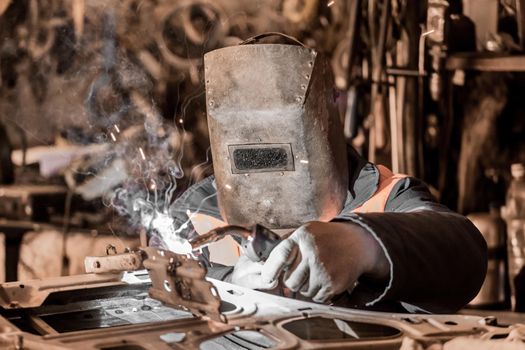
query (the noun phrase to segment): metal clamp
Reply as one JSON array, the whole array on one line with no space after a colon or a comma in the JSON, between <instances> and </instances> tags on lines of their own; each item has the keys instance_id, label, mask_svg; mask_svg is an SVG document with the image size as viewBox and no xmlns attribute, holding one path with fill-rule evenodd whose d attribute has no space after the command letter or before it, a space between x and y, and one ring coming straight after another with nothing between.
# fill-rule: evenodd
<instances>
[{"instance_id":1,"label":"metal clamp","mask_svg":"<svg viewBox=\"0 0 525 350\"><path fill-rule=\"evenodd\" d=\"M186 308L195 315L203 317L206 316L213 320L223 322L227 322L226 318L220 311L221 300L215 286L210 282L205 279L207 268L198 261L191 258L168 251L149 247L143 249L148 258L144 262L144 267L148 270L152 283L152 287L149 291L149 295L153 298L172 306Z\"/></svg>"}]
</instances>

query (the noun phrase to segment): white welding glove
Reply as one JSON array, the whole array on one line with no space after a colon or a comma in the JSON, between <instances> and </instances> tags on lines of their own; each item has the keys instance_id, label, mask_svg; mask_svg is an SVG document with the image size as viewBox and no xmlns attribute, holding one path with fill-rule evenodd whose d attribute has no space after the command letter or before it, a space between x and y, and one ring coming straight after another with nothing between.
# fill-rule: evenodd
<instances>
[{"instance_id":1,"label":"white welding glove","mask_svg":"<svg viewBox=\"0 0 525 350\"><path fill-rule=\"evenodd\" d=\"M267 285L269 289L277 286L279 274L286 268L291 269L285 275L284 285L294 292L300 291L305 297L311 298L316 302L326 302L332 297L346 290L351 290L360 276L365 274L375 279L387 279L389 272L389 265L383 250L373 236L358 225L347 222L311 222L302 226L273 250L262 269L262 286ZM292 258L295 253L296 259Z\"/></svg>"},{"instance_id":2,"label":"white welding glove","mask_svg":"<svg viewBox=\"0 0 525 350\"><path fill-rule=\"evenodd\" d=\"M263 262L252 262L249 258L242 254L235 265L232 273L230 278L230 282L237 285L253 289L269 289L272 287L267 283L263 283L261 276L263 266Z\"/></svg>"}]
</instances>

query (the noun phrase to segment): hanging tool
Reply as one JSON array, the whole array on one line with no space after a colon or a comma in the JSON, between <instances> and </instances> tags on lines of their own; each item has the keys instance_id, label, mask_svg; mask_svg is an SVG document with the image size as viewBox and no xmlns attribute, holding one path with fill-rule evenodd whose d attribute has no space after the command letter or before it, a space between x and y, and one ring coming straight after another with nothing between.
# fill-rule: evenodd
<instances>
[{"instance_id":1,"label":"hanging tool","mask_svg":"<svg viewBox=\"0 0 525 350\"><path fill-rule=\"evenodd\" d=\"M377 8L375 2L369 2L369 22L372 62L372 79L371 102L371 118L369 154L368 161L375 162L376 149L380 149L384 147L386 142L385 137L385 109L383 97L383 93L380 88L380 82L383 74L386 39L390 16L390 1L384 1L379 26L379 31L376 33L374 20Z\"/></svg>"}]
</instances>

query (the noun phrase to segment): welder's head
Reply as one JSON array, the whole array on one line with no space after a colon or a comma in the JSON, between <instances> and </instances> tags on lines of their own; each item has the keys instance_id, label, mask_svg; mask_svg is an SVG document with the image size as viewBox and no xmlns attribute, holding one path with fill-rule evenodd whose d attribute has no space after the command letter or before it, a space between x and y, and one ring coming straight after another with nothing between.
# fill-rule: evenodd
<instances>
[{"instance_id":1,"label":"welder's head","mask_svg":"<svg viewBox=\"0 0 525 350\"><path fill-rule=\"evenodd\" d=\"M207 53L204 58L208 125L220 208L223 217L229 224L250 225L257 223L273 228L295 228L308 221L316 220L329 221L343 209L348 187L348 174L345 142L335 103L332 74L327 61L313 50L299 45L271 44L250 44L223 48Z\"/></svg>"}]
</instances>

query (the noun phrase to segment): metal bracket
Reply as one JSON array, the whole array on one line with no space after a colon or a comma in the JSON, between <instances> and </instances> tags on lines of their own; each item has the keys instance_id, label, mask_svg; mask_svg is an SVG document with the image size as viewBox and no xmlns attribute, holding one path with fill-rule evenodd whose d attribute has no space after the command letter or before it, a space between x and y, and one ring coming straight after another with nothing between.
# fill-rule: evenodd
<instances>
[{"instance_id":1,"label":"metal bracket","mask_svg":"<svg viewBox=\"0 0 525 350\"><path fill-rule=\"evenodd\" d=\"M182 306L197 316L208 317L216 321L227 322L226 317L220 313L221 300L215 286L205 279L207 268L198 261L187 256L176 254L170 251L157 249L149 247L143 249L147 256L143 263L145 268L148 270L152 283L152 287L149 291L149 296L172 306Z\"/></svg>"}]
</instances>

